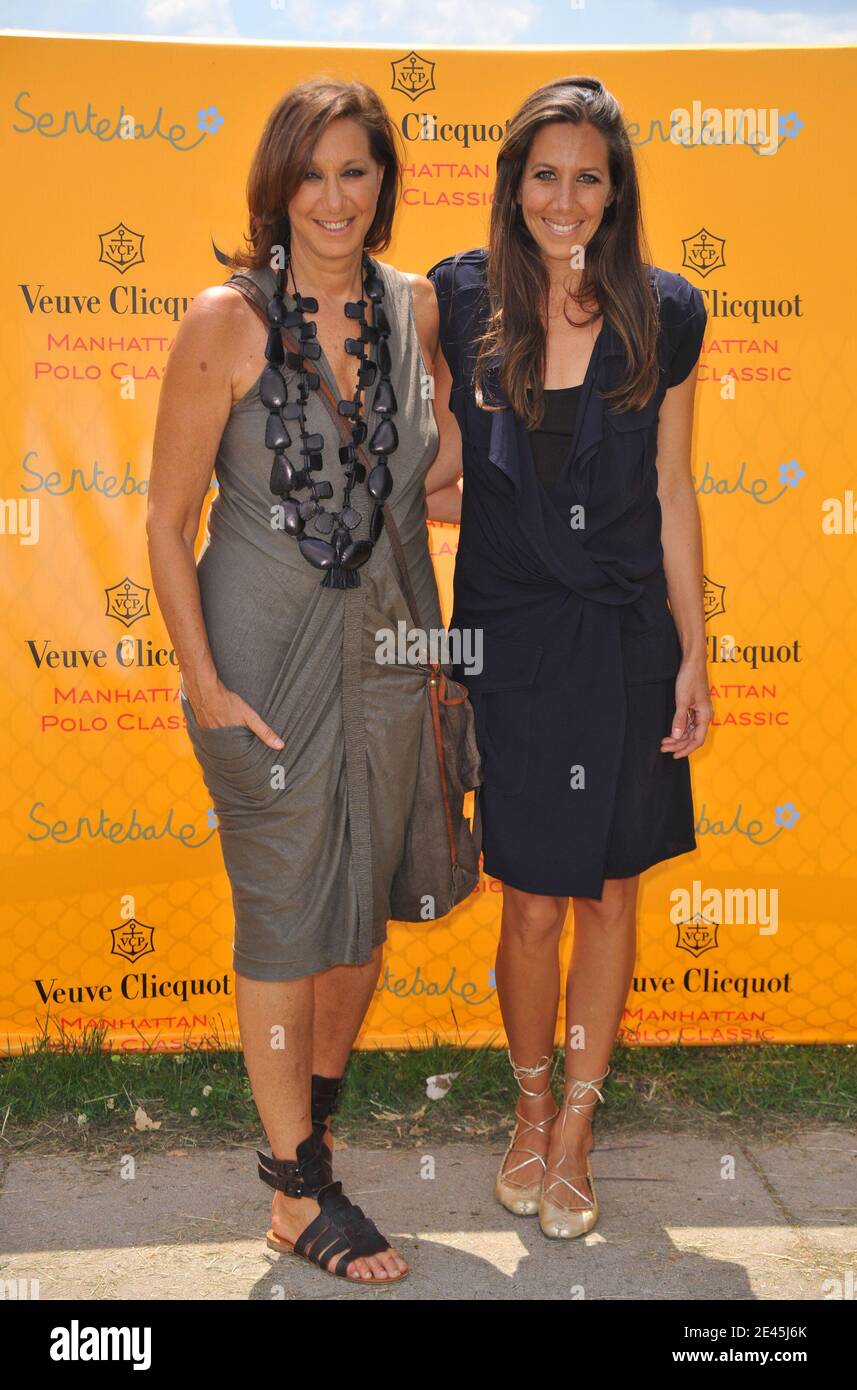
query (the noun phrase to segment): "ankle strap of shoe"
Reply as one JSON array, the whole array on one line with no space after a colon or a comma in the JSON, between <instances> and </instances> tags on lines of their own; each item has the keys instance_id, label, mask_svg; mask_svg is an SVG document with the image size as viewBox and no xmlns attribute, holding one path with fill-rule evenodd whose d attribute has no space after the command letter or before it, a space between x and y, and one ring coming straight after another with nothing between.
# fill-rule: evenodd
<instances>
[{"instance_id":1,"label":"ankle strap of shoe","mask_svg":"<svg viewBox=\"0 0 857 1390\"><path fill-rule=\"evenodd\" d=\"M552 1058L545 1056L533 1067L519 1066L512 1057L511 1049L507 1048L508 1059L521 1093L534 1098L539 1098L548 1094L551 1088L550 1077L546 1087L541 1091L531 1091L521 1084L521 1077L534 1077L548 1068L552 1068Z\"/></svg>"},{"instance_id":2,"label":"ankle strap of shoe","mask_svg":"<svg viewBox=\"0 0 857 1390\"><path fill-rule=\"evenodd\" d=\"M258 1174L261 1180L273 1188L293 1197L300 1197L304 1192L304 1185L300 1163L296 1160L281 1160L257 1150Z\"/></svg>"},{"instance_id":3,"label":"ankle strap of shoe","mask_svg":"<svg viewBox=\"0 0 857 1390\"><path fill-rule=\"evenodd\" d=\"M322 1138L314 1128L312 1133L296 1146L296 1159L280 1159L257 1150L258 1166L258 1175L265 1183L289 1196L314 1196L330 1183L330 1175L326 1170L322 1152L323 1146Z\"/></svg>"},{"instance_id":4,"label":"ankle strap of shoe","mask_svg":"<svg viewBox=\"0 0 857 1390\"><path fill-rule=\"evenodd\" d=\"M311 1082L311 1117L314 1122L324 1122L328 1116L334 1113L339 1099L343 1077L327 1077L312 1073Z\"/></svg>"},{"instance_id":5,"label":"ankle strap of shoe","mask_svg":"<svg viewBox=\"0 0 857 1390\"><path fill-rule=\"evenodd\" d=\"M578 1114L582 1114L585 1107L596 1104L600 1101L604 1102L604 1097L599 1088L599 1083L603 1082L610 1073L611 1068L609 1064L606 1072L592 1080L586 1080L575 1078L567 1078L569 1090L563 1101L563 1108L573 1110ZM590 1089L596 1093L596 1100L585 1101L581 1099Z\"/></svg>"}]
</instances>

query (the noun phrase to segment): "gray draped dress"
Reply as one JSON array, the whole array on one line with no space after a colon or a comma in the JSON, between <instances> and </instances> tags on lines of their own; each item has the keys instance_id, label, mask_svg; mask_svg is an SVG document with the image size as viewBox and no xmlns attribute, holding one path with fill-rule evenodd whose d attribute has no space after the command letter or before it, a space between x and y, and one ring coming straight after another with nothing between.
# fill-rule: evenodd
<instances>
[{"instance_id":1,"label":"gray draped dress","mask_svg":"<svg viewBox=\"0 0 857 1390\"><path fill-rule=\"evenodd\" d=\"M271 453L264 445L268 411L261 401L258 380L231 411L214 461L217 491L210 508L197 570L207 636L220 680L246 700L286 743L282 750L271 749L244 725L213 728L200 726L183 688L181 698L189 737L215 810L234 911L234 971L251 979L277 981L303 977L338 964L363 964L386 938L390 883L402 857L405 830L415 789L426 679L415 665L377 662L378 632L412 624L385 526L355 589L322 588L323 573L304 560L294 539L272 525ZM410 283L404 274L376 260L386 288L399 447L389 460L395 483L384 510L394 515L411 574L423 628L442 628L441 610L428 542L424 476L438 449L438 432L416 329ZM337 451L342 440L317 392L309 393L307 429L324 435L324 468L314 475L335 487L327 509L341 506L343 472ZM256 288L253 298L263 307L274 291L275 274L268 267L247 272ZM372 505L364 482L353 489L351 501L363 517L353 537L366 537ZM340 390L325 354L313 364L339 400ZM372 413L373 385L362 397L370 434L379 417ZM290 399L296 398L296 374L283 367ZM343 313L343 340L356 327ZM292 427L294 461L299 464L297 429Z\"/></svg>"}]
</instances>

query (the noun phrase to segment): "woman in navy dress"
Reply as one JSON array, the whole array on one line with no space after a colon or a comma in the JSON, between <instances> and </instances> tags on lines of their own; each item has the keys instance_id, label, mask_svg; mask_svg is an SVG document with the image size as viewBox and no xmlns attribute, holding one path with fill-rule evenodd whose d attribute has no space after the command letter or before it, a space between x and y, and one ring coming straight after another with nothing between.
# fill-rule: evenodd
<instances>
[{"instance_id":1,"label":"woman in navy dress","mask_svg":"<svg viewBox=\"0 0 857 1390\"><path fill-rule=\"evenodd\" d=\"M482 670L454 666L474 705L484 781L479 791L485 871L503 883L503 914L495 974L511 1063L521 1091L512 1138L496 1181L496 1197L515 1214L538 1214L545 1235L568 1238L592 1229L598 1212L589 1162L592 1120L626 1000L636 953L636 895L641 871L696 848L688 755L702 744L711 715L705 659L701 530L690 466L694 384L707 314L700 293L683 278L645 260L635 162L616 100L595 79L569 78L548 84L527 99L512 120L500 151L488 246L447 257L428 270L440 310L433 390L442 439L430 482L453 499L463 472L451 629L482 634ZM560 987L558 947L570 896L574 901L574 943L566 993L565 1088L559 1109L549 1083ZM436 496L433 516L456 512Z\"/></svg>"}]
</instances>

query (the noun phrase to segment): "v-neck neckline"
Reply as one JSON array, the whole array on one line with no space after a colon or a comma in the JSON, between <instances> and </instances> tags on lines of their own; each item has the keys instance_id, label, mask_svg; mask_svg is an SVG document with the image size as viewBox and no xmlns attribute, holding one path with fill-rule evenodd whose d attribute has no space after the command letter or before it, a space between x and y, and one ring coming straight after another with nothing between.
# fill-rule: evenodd
<instances>
[{"instance_id":1,"label":"v-neck neckline","mask_svg":"<svg viewBox=\"0 0 857 1390\"><path fill-rule=\"evenodd\" d=\"M583 380L580 384L580 395L577 402L573 435L558 474L558 480L562 478L570 466L576 454L583 419L591 392L598 361L598 356L603 349L602 341L609 326L607 316L602 313L602 324L594 341Z\"/></svg>"},{"instance_id":2,"label":"v-neck neckline","mask_svg":"<svg viewBox=\"0 0 857 1390\"><path fill-rule=\"evenodd\" d=\"M555 483L551 491L541 488L547 499L569 476L572 463L576 456L583 420L593 386L597 368L599 355L603 350L604 335L612 328L605 314L602 325L593 344L583 381L580 385L580 395L577 401L574 431L557 474ZM529 472L534 481L541 486L536 470L529 429L521 428L518 436L523 436L529 462Z\"/></svg>"},{"instance_id":3,"label":"v-neck neckline","mask_svg":"<svg viewBox=\"0 0 857 1390\"><path fill-rule=\"evenodd\" d=\"M343 396L337 379L320 339L317 335L313 341L317 342L321 349L320 355L315 361L311 371L322 367L327 377L327 383L336 396L337 401L344 400L353 400L353 396ZM294 294L284 289L283 299L288 311L294 311L296 304ZM364 397L363 408L364 419L369 412L368 392L373 391L381 374L376 373L375 383L370 387L365 389L367 393ZM272 292L276 287L278 274L268 267L272 284ZM377 275L383 279L380 267L371 257L370 259ZM344 323L357 325L359 321L355 319L347 319L343 312ZM374 309L371 299L367 304L367 308L371 313L371 317L374 321ZM367 314L367 324L369 319Z\"/></svg>"}]
</instances>

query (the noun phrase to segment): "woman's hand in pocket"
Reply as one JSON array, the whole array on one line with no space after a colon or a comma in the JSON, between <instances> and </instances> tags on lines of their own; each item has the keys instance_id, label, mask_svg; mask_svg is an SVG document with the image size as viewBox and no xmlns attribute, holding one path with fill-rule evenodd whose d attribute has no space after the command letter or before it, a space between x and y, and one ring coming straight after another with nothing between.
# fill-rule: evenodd
<instances>
[{"instance_id":1,"label":"woman's hand in pocket","mask_svg":"<svg viewBox=\"0 0 857 1390\"><path fill-rule=\"evenodd\" d=\"M271 748L278 750L284 747L284 741L276 733L240 695L230 690L218 679L214 685L204 691L196 690L192 698L185 688L185 696L191 706L192 712L199 726L203 728L247 727Z\"/></svg>"}]
</instances>

